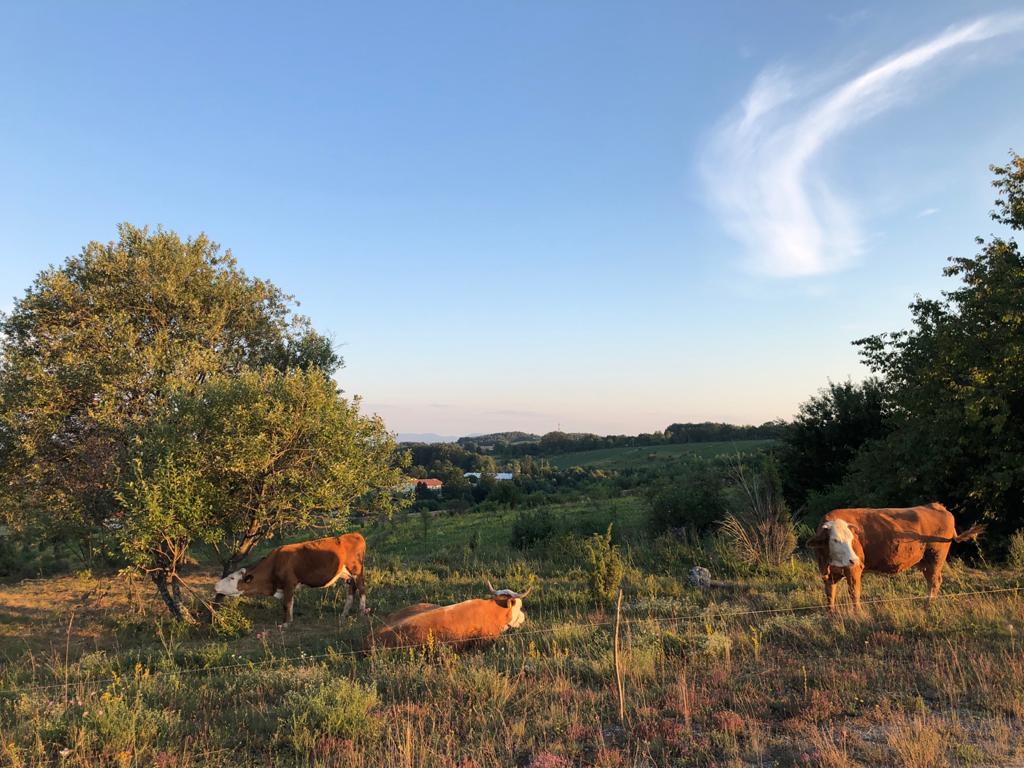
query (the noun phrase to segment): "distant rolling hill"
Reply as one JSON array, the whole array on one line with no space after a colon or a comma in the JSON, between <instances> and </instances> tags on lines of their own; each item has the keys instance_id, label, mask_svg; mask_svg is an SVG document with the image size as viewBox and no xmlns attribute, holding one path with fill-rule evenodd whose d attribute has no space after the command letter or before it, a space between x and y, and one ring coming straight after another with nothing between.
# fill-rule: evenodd
<instances>
[{"instance_id":1,"label":"distant rolling hill","mask_svg":"<svg viewBox=\"0 0 1024 768\"><path fill-rule=\"evenodd\" d=\"M435 443L453 443L458 440L458 436L447 436L434 433L397 433L397 440L401 443L426 443L430 444Z\"/></svg>"},{"instance_id":2,"label":"distant rolling hill","mask_svg":"<svg viewBox=\"0 0 1024 768\"><path fill-rule=\"evenodd\" d=\"M567 468L575 466L603 469L621 469L648 466L657 463L675 460L684 455L697 455L708 457L727 454L746 453L761 451L775 443L775 440L756 440L669 444L664 445L599 449L554 455L549 457L550 463L559 468Z\"/></svg>"}]
</instances>

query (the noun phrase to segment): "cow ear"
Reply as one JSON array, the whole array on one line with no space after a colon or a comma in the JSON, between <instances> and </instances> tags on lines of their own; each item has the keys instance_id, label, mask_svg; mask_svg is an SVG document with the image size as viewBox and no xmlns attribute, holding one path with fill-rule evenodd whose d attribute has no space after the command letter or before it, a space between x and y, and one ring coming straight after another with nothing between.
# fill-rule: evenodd
<instances>
[{"instance_id":1,"label":"cow ear","mask_svg":"<svg viewBox=\"0 0 1024 768\"><path fill-rule=\"evenodd\" d=\"M494 598L495 602L501 607L506 608L510 605L510 601L515 599L510 597L507 595L495 595Z\"/></svg>"},{"instance_id":2,"label":"cow ear","mask_svg":"<svg viewBox=\"0 0 1024 768\"><path fill-rule=\"evenodd\" d=\"M823 527L820 527L812 538L808 540L806 546L811 548L822 547L827 544L829 535L827 529Z\"/></svg>"},{"instance_id":3,"label":"cow ear","mask_svg":"<svg viewBox=\"0 0 1024 768\"><path fill-rule=\"evenodd\" d=\"M848 524L848 526L854 535L858 539L863 539L863 529L859 525L853 524Z\"/></svg>"},{"instance_id":4,"label":"cow ear","mask_svg":"<svg viewBox=\"0 0 1024 768\"><path fill-rule=\"evenodd\" d=\"M242 582L247 583L249 583L253 581L254 575L252 574L247 574L242 580Z\"/></svg>"}]
</instances>

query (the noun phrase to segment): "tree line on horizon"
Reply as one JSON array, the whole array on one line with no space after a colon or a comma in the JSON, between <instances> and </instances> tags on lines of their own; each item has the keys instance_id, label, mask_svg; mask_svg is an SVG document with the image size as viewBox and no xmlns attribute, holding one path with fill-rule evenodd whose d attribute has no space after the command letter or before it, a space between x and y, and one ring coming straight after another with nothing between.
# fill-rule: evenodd
<instances>
[{"instance_id":1,"label":"tree line on horizon","mask_svg":"<svg viewBox=\"0 0 1024 768\"><path fill-rule=\"evenodd\" d=\"M780 439L783 435L788 422L780 419L766 422L760 425L738 425L717 422L673 423L661 431L631 435L599 435L594 433L553 431L540 435L515 431L458 438L454 443L470 451L487 451L499 456L510 458L529 455L540 456L619 447L644 447L656 445ZM419 443L405 443L402 445L422 445Z\"/></svg>"}]
</instances>

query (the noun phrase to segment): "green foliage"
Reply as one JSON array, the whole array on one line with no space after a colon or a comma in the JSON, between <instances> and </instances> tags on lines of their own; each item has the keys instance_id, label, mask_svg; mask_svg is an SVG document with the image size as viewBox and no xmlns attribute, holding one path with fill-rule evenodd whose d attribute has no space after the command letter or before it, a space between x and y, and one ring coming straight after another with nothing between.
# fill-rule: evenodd
<instances>
[{"instance_id":1,"label":"green foliage","mask_svg":"<svg viewBox=\"0 0 1024 768\"><path fill-rule=\"evenodd\" d=\"M585 541L583 549L591 599L598 604L609 602L615 598L625 572L625 562L617 545L613 544L612 537L613 526L611 523L605 533L595 533Z\"/></svg>"},{"instance_id":2,"label":"green foliage","mask_svg":"<svg viewBox=\"0 0 1024 768\"><path fill-rule=\"evenodd\" d=\"M172 613L181 617L181 582L176 572L195 539L213 545L227 568L267 536L292 527L342 523L355 502L366 508L388 508L396 479L394 442L379 419L361 416L357 401L342 399L329 375L341 365L328 340L290 311L290 298L270 283L248 277L205 236L185 241L169 232L140 229L125 224L118 243L92 243L61 267L44 271L0 323L0 518L20 529L36 528L81 543L90 555L112 546L118 556L149 573Z\"/></svg>"},{"instance_id":3,"label":"green foliage","mask_svg":"<svg viewBox=\"0 0 1024 768\"><path fill-rule=\"evenodd\" d=\"M211 629L216 636L229 639L237 638L249 634L252 629L252 621L242 610L238 602L232 601L223 602L211 615Z\"/></svg>"},{"instance_id":4,"label":"green foliage","mask_svg":"<svg viewBox=\"0 0 1024 768\"><path fill-rule=\"evenodd\" d=\"M1009 539L1007 564L1011 569L1020 573L1024 573L1024 528L1014 533Z\"/></svg>"},{"instance_id":5,"label":"green foliage","mask_svg":"<svg viewBox=\"0 0 1024 768\"><path fill-rule=\"evenodd\" d=\"M891 500L942 501L970 517L994 520L993 531L1014 529L1020 526L1020 501L1024 496L1024 281L1024 258L1015 239L996 237L987 241L979 238L980 253L970 258L952 257L944 274L960 279L960 284L937 299L918 298L911 305L913 328L857 340L863 360L882 379L894 409L894 432L855 461L850 484L855 493L881 487ZM1000 195L992 218L1018 232L1024 227L1024 158L1012 154L1008 165L992 168Z\"/></svg>"},{"instance_id":6,"label":"green foliage","mask_svg":"<svg viewBox=\"0 0 1024 768\"><path fill-rule=\"evenodd\" d=\"M373 712L377 705L377 694L374 687L342 678L329 678L323 682L310 685L300 690L287 691L283 704L283 710L289 714L285 724L285 735L289 743L295 751L304 754L315 752L320 741L325 738L372 739L380 730L380 722Z\"/></svg>"},{"instance_id":7,"label":"green foliage","mask_svg":"<svg viewBox=\"0 0 1024 768\"><path fill-rule=\"evenodd\" d=\"M192 390L198 382L219 374L235 374L252 366L303 367L332 372L341 365L326 339L314 332L305 318L290 314L290 298L270 283L245 276L232 257L203 235L184 241L172 232L150 231L123 224L118 243L91 243L61 266L43 271L7 315L0 317L0 513L12 526L34 521L84 541L87 548L125 512L117 496L128 466L123 452L129 437L164 407L173 393Z\"/></svg>"},{"instance_id":8,"label":"green foliage","mask_svg":"<svg viewBox=\"0 0 1024 768\"><path fill-rule=\"evenodd\" d=\"M341 528L353 504L387 510L392 497L388 491L401 477L394 465L395 444L380 419L361 416L357 403L340 397L332 380L317 369L280 372L268 366L258 370L245 370L233 376L212 376L192 390L175 394L164 412L139 434L131 447L137 474L124 496L126 506L133 512L131 525L125 527L126 548L138 550L136 539L146 542L149 533L197 538L214 545L225 567L231 567L268 535L318 524ZM146 522L140 537L134 520ZM173 456L174 472L166 467Z\"/></svg>"},{"instance_id":9,"label":"green foliage","mask_svg":"<svg viewBox=\"0 0 1024 768\"><path fill-rule=\"evenodd\" d=\"M174 574L195 538L214 544L220 537L217 515L218 490L193 466L180 460L172 453L155 454L152 466L146 467L139 456L132 461L132 473L118 497L127 511L114 534L120 545L120 549L129 562L144 569L159 568Z\"/></svg>"},{"instance_id":10,"label":"green foliage","mask_svg":"<svg viewBox=\"0 0 1024 768\"><path fill-rule=\"evenodd\" d=\"M5 535L0 532L0 578L9 577L23 578L44 576L67 570L74 555L60 535L29 529L20 531L10 531Z\"/></svg>"},{"instance_id":11,"label":"green foliage","mask_svg":"<svg viewBox=\"0 0 1024 768\"><path fill-rule=\"evenodd\" d=\"M650 508L650 527L655 534L670 530L700 532L708 530L725 512L724 498L723 467L706 461L696 460L686 463L677 475L667 477L648 487L646 495Z\"/></svg>"},{"instance_id":12,"label":"green foliage","mask_svg":"<svg viewBox=\"0 0 1024 768\"><path fill-rule=\"evenodd\" d=\"M552 466L563 469L578 467L612 470L624 470L650 466L652 463L668 465L673 462L686 461L693 457L708 459L723 456L734 455L738 452L749 453L759 452L773 445L775 440L757 439L732 442L697 442L630 447L625 446L619 447L587 450L554 455L551 459Z\"/></svg>"},{"instance_id":13,"label":"green foliage","mask_svg":"<svg viewBox=\"0 0 1024 768\"><path fill-rule=\"evenodd\" d=\"M141 752L155 741L161 734L171 731L179 723L176 713L149 708L138 695L130 698L126 695L109 690L103 692L81 716L76 740L90 751L104 749L111 753L124 753Z\"/></svg>"},{"instance_id":14,"label":"green foliage","mask_svg":"<svg viewBox=\"0 0 1024 768\"><path fill-rule=\"evenodd\" d=\"M555 534L559 527L550 511L541 509L522 512L518 514L512 527L511 545L518 549L527 549L543 541L547 541Z\"/></svg>"},{"instance_id":15,"label":"green foliage","mask_svg":"<svg viewBox=\"0 0 1024 768\"><path fill-rule=\"evenodd\" d=\"M794 508L802 507L810 493L821 493L841 482L851 461L862 446L869 441L883 438L889 431L889 410L882 381L870 378L858 384L848 381L841 383L831 382L817 394L802 404L796 417L784 434L784 445L780 452L781 469L786 497Z\"/></svg>"},{"instance_id":16,"label":"green foliage","mask_svg":"<svg viewBox=\"0 0 1024 768\"><path fill-rule=\"evenodd\" d=\"M720 528L732 560L745 566L778 567L789 561L793 555L797 545L796 528L782 495L779 471L773 456L769 454L757 469L751 470L738 463L734 470L732 486L729 490L729 511L722 521Z\"/></svg>"}]
</instances>

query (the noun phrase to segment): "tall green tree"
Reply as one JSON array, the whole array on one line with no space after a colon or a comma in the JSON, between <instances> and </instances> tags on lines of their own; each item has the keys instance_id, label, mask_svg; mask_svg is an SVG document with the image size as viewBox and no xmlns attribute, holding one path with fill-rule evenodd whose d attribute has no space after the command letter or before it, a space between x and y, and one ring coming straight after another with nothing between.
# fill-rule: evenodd
<instances>
[{"instance_id":1,"label":"tall green tree","mask_svg":"<svg viewBox=\"0 0 1024 768\"><path fill-rule=\"evenodd\" d=\"M172 395L165 410L133 439L131 450L133 472L120 496L128 511L127 524L117 530L122 549L152 577L161 595L174 614L180 614L177 568L192 541L201 540L212 546L220 558L225 575L263 540L289 530L316 528L337 534L352 509L390 511L394 488L401 479L395 441L379 418L361 415L358 401L342 398L333 381L319 370L291 369L283 373L268 365L261 369L211 377L198 386Z\"/></svg>"},{"instance_id":2,"label":"tall green tree","mask_svg":"<svg viewBox=\"0 0 1024 768\"><path fill-rule=\"evenodd\" d=\"M811 493L824 491L841 482L858 451L869 441L883 438L889 431L889 409L885 388L878 378L870 378L860 383L846 382L832 382L801 405L793 421L785 431L782 445L778 452L784 495L793 509L800 509Z\"/></svg>"},{"instance_id":3,"label":"tall green tree","mask_svg":"<svg viewBox=\"0 0 1024 768\"><path fill-rule=\"evenodd\" d=\"M163 408L173 393L191 390L211 376L237 374L249 368L272 365L279 369L315 368L330 374L341 365L328 340L314 331L306 319L292 313L292 299L269 282L246 276L232 257L203 235L185 241L171 232L123 225L117 242L92 242L62 265L44 270L0 322L0 513L15 527L34 520L90 545L98 535L116 528L125 511L117 494L125 475L127 438Z\"/></svg>"},{"instance_id":4,"label":"tall green tree","mask_svg":"<svg viewBox=\"0 0 1024 768\"><path fill-rule=\"evenodd\" d=\"M959 280L958 286L935 299L918 298L910 307L913 319L912 329L874 335L857 341L866 364L882 379L894 408L892 434L856 460L850 486L856 489L883 488L892 500L915 501L941 500L972 517L993 520L995 531L1020 528L1024 511L1024 259L1013 233L1024 230L1024 157L1011 153L1008 164L991 167L999 195L991 218L1011 230L1008 235L976 240L980 249L976 256L951 258L944 274Z\"/></svg>"}]
</instances>

